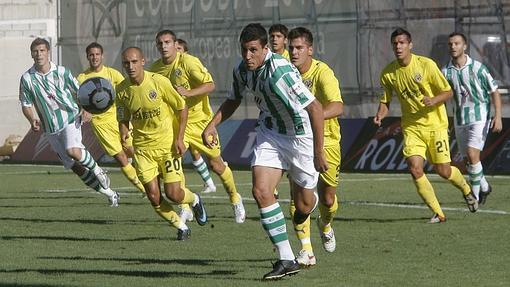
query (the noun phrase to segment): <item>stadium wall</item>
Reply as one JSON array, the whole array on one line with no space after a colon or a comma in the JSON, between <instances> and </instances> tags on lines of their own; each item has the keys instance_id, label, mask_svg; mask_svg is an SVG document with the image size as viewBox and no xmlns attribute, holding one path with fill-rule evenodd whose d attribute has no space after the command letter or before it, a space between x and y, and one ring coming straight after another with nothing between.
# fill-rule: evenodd
<instances>
[{"instance_id":1,"label":"stadium wall","mask_svg":"<svg viewBox=\"0 0 510 287\"><path fill-rule=\"evenodd\" d=\"M372 118L364 119L340 119L342 138L341 146L342 152L342 172L407 172L407 166L402 156L402 136L399 117L391 117L385 119L381 128L376 127L372 122ZM228 120L219 127L220 140L222 147L224 160L234 167L244 169L249 169L256 134L255 129L256 119L247 120ZM510 129L506 128L501 134L489 134L484 150L481 155L485 174L510 174ZM29 131L12 157L11 162L36 163L59 163L58 157L52 152L47 140L38 133ZM112 163L113 159L104 154L91 130L90 125L86 124L82 128L84 143L92 155L102 163ZM465 172L465 168L457 148L453 130L450 130L450 150L453 164ZM510 118L503 119L503 126L510 126ZM190 165L191 159L188 154L184 159L184 163ZM431 171L433 166L426 164L426 170Z\"/></svg>"}]
</instances>

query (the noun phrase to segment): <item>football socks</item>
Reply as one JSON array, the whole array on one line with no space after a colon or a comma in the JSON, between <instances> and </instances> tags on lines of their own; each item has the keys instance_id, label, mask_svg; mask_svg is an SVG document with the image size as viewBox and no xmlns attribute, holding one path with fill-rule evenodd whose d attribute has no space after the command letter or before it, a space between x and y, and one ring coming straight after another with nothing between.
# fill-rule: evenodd
<instances>
[{"instance_id":1,"label":"football socks","mask_svg":"<svg viewBox=\"0 0 510 287\"><path fill-rule=\"evenodd\" d=\"M210 175L208 167L202 157L200 157L197 161L193 161L192 163L195 169L202 179L207 185L211 187L214 186L214 183Z\"/></svg>"},{"instance_id":2,"label":"football socks","mask_svg":"<svg viewBox=\"0 0 510 287\"><path fill-rule=\"evenodd\" d=\"M419 194L430 209L435 213L444 218L444 214L437 199L433 188L425 174L423 176L419 178L414 180L414 182L416 186L418 194Z\"/></svg>"},{"instance_id":3,"label":"football socks","mask_svg":"<svg viewBox=\"0 0 510 287\"><path fill-rule=\"evenodd\" d=\"M464 195L468 195L471 191L471 190L468 184L464 178L462 174L458 168L454 166L451 166L451 174L449 178L448 179L452 184L460 190L461 190Z\"/></svg>"},{"instance_id":4,"label":"football socks","mask_svg":"<svg viewBox=\"0 0 510 287\"><path fill-rule=\"evenodd\" d=\"M140 192L145 193L145 190L142 184L139 180L136 174L136 170L134 168L131 164L127 164L126 166L121 167L121 170L122 172L129 180Z\"/></svg>"},{"instance_id":5,"label":"football socks","mask_svg":"<svg viewBox=\"0 0 510 287\"><path fill-rule=\"evenodd\" d=\"M267 207L260 208L260 217L261 223L263 227L268 235L271 241L277 249L279 253L279 258L282 260L294 260L295 258L290 245L286 228L285 219L280 206L277 202Z\"/></svg>"},{"instance_id":6,"label":"football socks","mask_svg":"<svg viewBox=\"0 0 510 287\"><path fill-rule=\"evenodd\" d=\"M224 187L230 198L230 203L235 204L239 203L240 199L239 195L237 192L234 180L233 174L229 166L226 166L226 167L223 173L219 176L222 181Z\"/></svg>"}]
</instances>

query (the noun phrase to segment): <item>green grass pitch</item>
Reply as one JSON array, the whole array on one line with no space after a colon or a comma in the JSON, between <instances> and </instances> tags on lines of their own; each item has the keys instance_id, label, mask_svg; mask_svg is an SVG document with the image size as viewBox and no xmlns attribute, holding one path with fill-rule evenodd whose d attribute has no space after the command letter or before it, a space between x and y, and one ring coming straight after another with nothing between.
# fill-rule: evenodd
<instances>
[{"instance_id":1,"label":"green grass pitch","mask_svg":"<svg viewBox=\"0 0 510 287\"><path fill-rule=\"evenodd\" d=\"M312 227L312 241L318 265L280 281L267 283L260 280L277 257L259 222L258 210L251 196L251 175L249 171L234 171L237 186L244 199L248 217L244 224L234 224L233 212L221 184L216 193L203 195L210 221L202 228L194 222L189 224L192 230L191 241L176 242L176 231L155 214L146 198L141 197L116 168L109 168L113 188L121 194L120 208L109 208L106 198L86 188L76 176L58 166L45 166L0 164L0 286L270 286L509 286L510 276L510 176L488 176L494 191L479 212L473 214L468 211L458 190L437 176L429 176L448 218L446 224L425 224L433 214L425 208L408 174L343 174L338 193L342 204L333 224L337 240L337 251L331 254L323 251L314 221ZM281 203L287 217L287 227L294 252L298 252L299 245L288 219L288 184L283 180L279 187ZM203 185L194 171L187 170L187 183L191 190L200 191ZM215 182L219 185L219 178L214 175Z\"/></svg>"}]
</instances>

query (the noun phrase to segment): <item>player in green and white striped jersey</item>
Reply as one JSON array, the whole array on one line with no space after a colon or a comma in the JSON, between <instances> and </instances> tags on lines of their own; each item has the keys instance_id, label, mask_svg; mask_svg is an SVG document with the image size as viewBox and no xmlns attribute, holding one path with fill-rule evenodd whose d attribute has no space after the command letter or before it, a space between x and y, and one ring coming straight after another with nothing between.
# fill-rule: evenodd
<instances>
[{"instance_id":1,"label":"player in green and white striped jersey","mask_svg":"<svg viewBox=\"0 0 510 287\"><path fill-rule=\"evenodd\" d=\"M233 86L229 97L220 108L204 131L202 136L205 144L210 147L214 146L217 142L216 126L231 116L238 107L243 97L253 97L260 111L256 140L251 166L253 181L252 193L259 207L262 225L279 254L279 259L273 266L273 270L263 276L265 280L278 279L298 272L300 267L296 261L289 242L283 213L279 204L273 193L285 170L290 175L296 210L294 217L295 222L300 223L305 221L317 203L317 199L313 192L318 180L318 172L326 171L328 167L323 150L323 119L322 106L305 86L297 69L287 60L280 55L269 51L267 32L259 23L246 25L241 33L240 42L243 59L233 72Z\"/></svg>"},{"instance_id":2,"label":"player in green and white striped jersey","mask_svg":"<svg viewBox=\"0 0 510 287\"><path fill-rule=\"evenodd\" d=\"M448 43L451 60L442 70L454 92L455 108L454 120L457 143L460 152L467 161L467 168L472 191L481 204L485 203L486 197L492 190L483 173L483 167L480 160L480 153L483 148L489 129L496 133L502 131L501 106L501 100L497 85L485 65L478 61L472 59L464 52L467 48L467 41L465 35L456 32L449 35ZM491 122L491 101L495 109L493 120Z\"/></svg>"},{"instance_id":3,"label":"player in green and white striped jersey","mask_svg":"<svg viewBox=\"0 0 510 287\"><path fill-rule=\"evenodd\" d=\"M81 118L80 109L75 99L75 95L79 86L77 81L67 68L56 65L49 60L50 45L46 39L36 38L31 44L30 49L34 64L31 68L22 75L20 82L20 90L19 97L24 115L30 123L33 131L38 132L42 129L52 148L56 152L66 168L70 168L86 185L107 196L112 206L118 206L118 194L109 188L110 180L103 170L99 167L82 143L81 124ZM37 112L38 118L33 113L33 106Z\"/></svg>"}]
</instances>

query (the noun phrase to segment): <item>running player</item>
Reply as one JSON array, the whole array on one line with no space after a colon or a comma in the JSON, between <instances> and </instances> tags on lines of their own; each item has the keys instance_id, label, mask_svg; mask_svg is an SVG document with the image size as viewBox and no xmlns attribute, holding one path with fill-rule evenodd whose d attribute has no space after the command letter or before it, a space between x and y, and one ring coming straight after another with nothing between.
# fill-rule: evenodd
<instances>
[{"instance_id":1,"label":"running player","mask_svg":"<svg viewBox=\"0 0 510 287\"><path fill-rule=\"evenodd\" d=\"M242 55L242 61L234 68L232 90L228 98L221 106L204 131L202 137L207 146L214 148L217 144L217 126L230 117L239 106L243 97L253 96L260 111L259 124L256 129L257 133L252 162L252 192L259 208L262 226L278 251L279 259L273 266L273 270L263 276L264 280L278 279L299 272L300 268L296 261L288 239L284 215L278 202L273 193L285 170L290 176L296 209L293 220L300 225L307 219L317 202L314 192L320 172L326 171L328 167L323 151L323 115L321 105L304 85L297 69L287 60L271 52L268 47L268 38L266 30L259 23L246 25L239 36Z\"/></svg>"},{"instance_id":2,"label":"running player","mask_svg":"<svg viewBox=\"0 0 510 287\"><path fill-rule=\"evenodd\" d=\"M338 202L336 191L338 184L341 159L340 138L340 128L338 117L343 113L343 101L341 96L339 82L331 68L323 62L313 58L313 35L309 30L303 27L299 27L291 30L288 35L290 56L292 62L300 72L303 82L322 105L324 117L324 151L328 164L328 170L320 174L317 186L319 197L319 206L320 214L317 218L318 226L324 249L328 252L333 252L336 247L335 236L331 224L338 208ZM317 263L313 251L310 238L310 216L301 225L293 221L296 234L301 243L302 248L297 257L297 261L303 266L312 266ZM290 206L292 219L296 209L292 200Z\"/></svg>"},{"instance_id":3,"label":"running player","mask_svg":"<svg viewBox=\"0 0 510 287\"><path fill-rule=\"evenodd\" d=\"M120 134L122 143L126 142L130 135L129 130L129 123L133 125L133 143L137 174L145 189L148 197L156 212L178 230L177 235L177 240L187 240L190 235L190 230L173 209L172 205L161 196L158 177L161 176L166 197L173 202L192 204L196 219L201 226L207 222L207 215L199 195L193 193L184 186L184 176L181 166L181 157L186 149L183 142L184 134L187 118L187 108L183 99L174 89L167 78L157 74L144 71L145 60L141 49L133 46L124 50L122 54L122 63L128 77L118 87L116 100ZM174 135L172 124L174 116L178 125Z\"/></svg>"},{"instance_id":4,"label":"running player","mask_svg":"<svg viewBox=\"0 0 510 287\"><path fill-rule=\"evenodd\" d=\"M288 35L288 29L285 25L281 24L273 24L269 29L269 34L271 51L281 55L288 60L290 60L289 52L286 48L288 41L287 37Z\"/></svg>"},{"instance_id":5,"label":"running player","mask_svg":"<svg viewBox=\"0 0 510 287\"><path fill-rule=\"evenodd\" d=\"M30 45L31 55L34 61L34 65L22 75L20 82L20 92L19 97L24 115L29 122L33 131L38 132L42 130L52 148L56 152L66 169L71 169L86 185L108 197L111 207L118 207L119 195L110 189L110 180L103 170L99 167L87 149L83 146L81 130L82 116L90 116L90 114L80 110L75 97L79 86L77 81L66 67L56 65L49 60L50 46L47 40L37 37ZM37 111L38 118L33 114L33 107Z\"/></svg>"},{"instance_id":6,"label":"running player","mask_svg":"<svg viewBox=\"0 0 510 287\"><path fill-rule=\"evenodd\" d=\"M167 30L161 30L156 36L156 46L161 55L161 59L152 64L149 70L169 78L175 89L185 100L189 110L188 123L186 127L185 137L184 141L186 146L191 146L193 150L205 155L208 159L212 169L220 178L226 191L229 196L237 223L244 223L246 215L242 199L236 188L233 175L231 170L224 162L221 156L221 147L218 145L211 149L205 146L202 141L201 135L205 127L212 117L212 111L209 102L208 94L216 88L211 75L202 64L199 59L188 54L183 54L177 51L175 45L176 37L173 31ZM183 218L190 218L186 214L189 209L183 208L182 215Z\"/></svg>"},{"instance_id":7,"label":"running player","mask_svg":"<svg viewBox=\"0 0 510 287\"><path fill-rule=\"evenodd\" d=\"M113 104L108 110L100 114L96 114L92 115L91 125L93 131L106 154L114 158L120 166L122 172L135 187L141 192L145 194L144 188L136 175L136 171L127 158L133 156L133 149L131 145L131 139L129 139L126 146L122 146L116 116L116 108ZM89 68L78 75L77 79L80 84L89 78L98 77L104 78L111 82L114 88L125 79L120 72L113 68L103 65L104 56L103 52L103 48L98 42L93 42L86 47L86 54L89 64Z\"/></svg>"},{"instance_id":8,"label":"running player","mask_svg":"<svg viewBox=\"0 0 510 287\"><path fill-rule=\"evenodd\" d=\"M378 110L373 120L375 124L379 127L388 113L391 100L394 92L398 97L402 114L401 123L404 143L403 148L403 153L417 189L418 193L434 214L429 223L436 223L446 222L446 218L437 199L433 188L423 170L424 160L428 159L434 166L435 170L442 178L447 179L462 192L470 212L476 212L478 208L478 203L470 188L458 168L451 166L448 132L448 120L444 102L451 98L453 93L448 83L437 66L431 59L410 53L413 46L411 34L402 28L397 28L391 35L391 42L396 59L384 68L381 74L381 85L384 89L384 93L381 98Z\"/></svg>"},{"instance_id":9,"label":"running player","mask_svg":"<svg viewBox=\"0 0 510 287\"><path fill-rule=\"evenodd\" d=\"M452 60L444 67L442 71L454 91L455 113L454 121L457 144L462 155L467 162L467 169L472 190L479 203L485 203L487 197L492 190L483 173L483 167L479 157L484 145L489 129L498 134L502 129L501 108L501 97L497 89L498 87L485 65L469 57L465 52L467 48L467 39L463 33L451 33L448 39L449 53ZM492 101L494 108L494 116L492 122L490 118L490 106Z\"/></svg>"}]
</instances>

